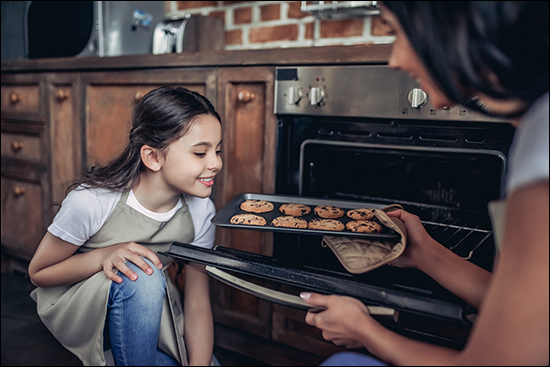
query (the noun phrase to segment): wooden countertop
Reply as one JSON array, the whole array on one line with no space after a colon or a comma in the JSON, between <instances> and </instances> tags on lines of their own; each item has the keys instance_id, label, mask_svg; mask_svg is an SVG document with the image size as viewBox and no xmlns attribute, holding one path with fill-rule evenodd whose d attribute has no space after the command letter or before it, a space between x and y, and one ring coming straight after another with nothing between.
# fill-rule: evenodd
<instances>
[{"instance_id":1,"label":"wooden countertop","mask_svg":"<svg viewBox=\"0 0 550 367\"><path fill-rule=\"evenodd\" d=\"M60 71L126 70L177 67L258 66L275 65L279 66L292 65L350 64L381 63L387 63L391 50L391 44L372 45L334 46L299 48L286 48L251 50L219 51L208 51L187 53L156 55L149 54L112 57L85 57L77 58L73 57L57 58L1 61L1 73L31 72Z\"/></svg>"}]
</instances>

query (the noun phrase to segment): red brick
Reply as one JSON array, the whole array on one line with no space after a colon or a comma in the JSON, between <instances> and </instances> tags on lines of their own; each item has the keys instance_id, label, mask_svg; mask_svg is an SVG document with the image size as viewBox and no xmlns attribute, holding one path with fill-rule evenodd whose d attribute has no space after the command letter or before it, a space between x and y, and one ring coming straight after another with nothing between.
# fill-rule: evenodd
<instances>
[{"instance_id":1,"label":"red brick","mask_svg":"<svg viewBox=\"0 0 550 367\"><path fill-rule=\"evenodd\" d=\"M252 8L250 7L246 7L244 8L240 8L234 9L234 24L242 24L251 23L252 19Z\"/></svg>"},{"instance_id":2,"label":"red brick","mask_svg":"<svg viewBox=\"0 0 550 367\"><path fill-rule=\"evenodd\" d=\"M393 31L391 27L386 23L385 23L379 15L377 15L372 17L371 28L371 35L376 36L389 36L393 35Z\"/></svg>"},{"instance_id":3,"label":"red brick","mask_svg":"<svg viewBox=\"0 0 550 367\"><path fill-rule=\"evenodd\" d=\"M305 33L304 38L308 40L313 39L314 25L314 23L312 22L305 24Z\"/></svg>"},{"instance_id":4,"label":"red brick","mask_svg":"<svg viewBox=\"0 0 550 367\"><path fill-rule=\"evenodd\" d=\"M261 21L269 21L276 20L280 19L280 4L275 4L271 5L260 6L261 14Z\"/></svg>"},{"instance_id":5,"label":"red brick","mask_svg":"<svg viewBox=\"0 0 550 367\"><path fill-rule=\"evenodd\" d=\"M307 16L311 14L301 11L301 1L290 1L288 10L287 14L288 18L302 18Z\"/></svg>"},{"instance_id":6,"label":"red brick","mask_svg":"<svg viewBox=\"0 0 550 367\"><path fill-rule=\"evenodd\" d=\"M276 41L290 41L297 40L298 36L298 24L291 24L289 25L285 25L269 27L251 28L249 31L249 41L252 43L260 43Z\"/></svg>"},{"instance_id":7,"label":"red brick","mask_svg":"<svg viewBox=\"0 0 550 367\"><path fill-rule=\"evenodd\" d=\"M214 18L219 18L225 21L225 14L226 14L225 10L221 10L223 11L212 11L207 15Z\"/></svg>"},{"instance_id":8,"label":"red brick","mask_svg":"<svg viewBox=\"0 0 550 367\"><path fill-rule=\"evenodd\" d=\"M364 21L363 19L351 18L352 19L338 20L325 20L321 21L320 32L321 38L331 38L348 37L361 36L363 33L363 29Z\"/></svg>"},{"instance_id":9,"label":"red brick","mask_svg":"<svg viewBox=\"0 0 550 367\"><path fill-rule=\"evenodd\" d=\"M225 5L232 5L242 3L247 3L252 2L254 1L223 1L222 4Z\"/></svg>"},{"instance_id":10,"label":"red brick","mask_svg":"<svg viewBox=\"0 0 550 367\"><path fill-rule=\"evenodd\" d=\"M192 9L206 7L213 7L217 6L218 1L177 1L177 9L179 10Z\"/></svg>"},{"instance_id":11,"label":"red brick","mask_svg":"<svg viewBox=\"0 0 550 367\"><path fill-rule=\"evenodd\" d=\"M242 44L242 30L238 29L239 30L235 30L225 31L225 44L228 45L237 45Z\"/></svg>"}]
</instances>

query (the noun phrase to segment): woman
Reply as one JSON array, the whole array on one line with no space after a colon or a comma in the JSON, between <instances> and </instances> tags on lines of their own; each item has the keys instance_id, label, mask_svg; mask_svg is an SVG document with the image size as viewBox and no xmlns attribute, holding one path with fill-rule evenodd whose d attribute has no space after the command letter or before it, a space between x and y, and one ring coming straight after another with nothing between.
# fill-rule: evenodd
<instances>
[{"instance_id":1,"label":"woman","mask_svg":"<svg viewBox=\"0 0 550 367\"><path fill-rule=\"evenodd\" d=\"M506 203L491 203L495 233L500 234L498 214L502 214L503 228L498 259L492 274L453 254L430 237L416 216L401 210L387 214L401 219L407 225L408 247L404 254L391 265L400 267L415 267L425 272L445 287L478 309L478 317L464 349L457 351L409 339L388 330L371 318L365 306L357 300L347 297L302 293L302 298L313 305L327 307L324 312L306 314L306 322L321 329L324 337L338 345L354 348L364 347L383 361L393 365L410 364L415 365L434 364L549 365L549 162L548 71L548 2L390 2L383 3L382 18L394 31L396 37L388 64L392 68L405 71L428 93L431 103L437 108L449 107L457 103L490 114L506 117L517 128L510 153L506 189ZM380 364L377 360L355 353L342 353L331 357L324 363L338 365Z\"/></svg>"}]
</instances>

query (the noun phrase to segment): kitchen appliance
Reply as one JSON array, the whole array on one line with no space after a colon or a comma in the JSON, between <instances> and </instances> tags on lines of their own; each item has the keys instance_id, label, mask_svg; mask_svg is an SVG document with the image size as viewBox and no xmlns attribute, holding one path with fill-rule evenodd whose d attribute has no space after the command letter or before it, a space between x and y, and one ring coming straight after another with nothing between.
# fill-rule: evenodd
<instances>
[{"instance_id":1,"label":"kitchen appliance","mask_svg":"<svg viewBox=\"0 0 550 367\"><path fill-rule=\"evenodd\" d=\"M503 120L483 115L462 106L437 111L431 104L429 95L403 72L391 70L386 65L345 65L321 67L284 67L276 69L275 106L279 126L277 156L276 195L306 197L380 207L396 203L418 216L430 235L443 245L463 258L491 271L496 250L487 207L488 202L504 197L507 155L515 129ZM345 270L330 249L321 246L322 235L283 233L275 232L272 257L218 247L213 250L197 250L175 242L168 254L176 258L206 264L214 277L220 279L219 271L250 275L317 292L348 295L359 299L368 305L396 311L393 315L397 321L411 315L426 324L436 319L439 324L470 328L478 312L418 270L383 266L364 274L354 275ZM466 340L439 333L419 329L415 336L422 339L431 333L428 341L446 343L452 338L459 346ZM279 297L282 304L293 304L284 297ZM277 296L263 296L277 303ZM251 294L260 294L256 288Z\"/></svg>"},{"instance_id":2,"label":"kitchen appliance","mask_svg":"<svg viewBox=\"0 0 550 367\"><path fill-rule=\"evenodd\" d=\"M32 1L28 3L25 19L26 41L25 47L28 58L74 57L97 56L116 56L125 55L148 54L152 52L153 29L165 16L164 2L148 1Z\"/></svg>"},{"instance_id":3,"label":"kitchen appliance","mask_svg":"<svg viewBox=\"0 0 550 367\"><path fill-rule=\"evenodd\" d=\"M204 51L209 50L222 50L224 45L224 21L219 18L196 15L187 14L183 17L176 17L165 19L157 24L154 30L153 41L153 54L157 54Z\"/></svg>"}]
</instances>

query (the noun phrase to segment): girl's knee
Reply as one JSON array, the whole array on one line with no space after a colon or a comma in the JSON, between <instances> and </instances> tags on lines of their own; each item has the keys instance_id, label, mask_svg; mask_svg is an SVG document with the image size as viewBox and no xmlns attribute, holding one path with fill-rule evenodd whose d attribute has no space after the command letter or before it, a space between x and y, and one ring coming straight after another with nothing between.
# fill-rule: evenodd
<instances>
[{"instance_id":1,"label":"girl's knee","mask_svg":"<svg viewBox=\"0 0 550 367\"><path fill-rule=\"evenodd\" d=\"M131 293L135 295L142 295L149 298L156 298L155 295L161 299L165 296L166 284L163 272L154 266L149 260L145 259L148 264L150 265L153 270L153 274L148 274L136 265L130 262L125 263L137 276L137 280L129 280L124 274L120 274L126 287L131 289Z\"/></svg>"}]
</instances>

